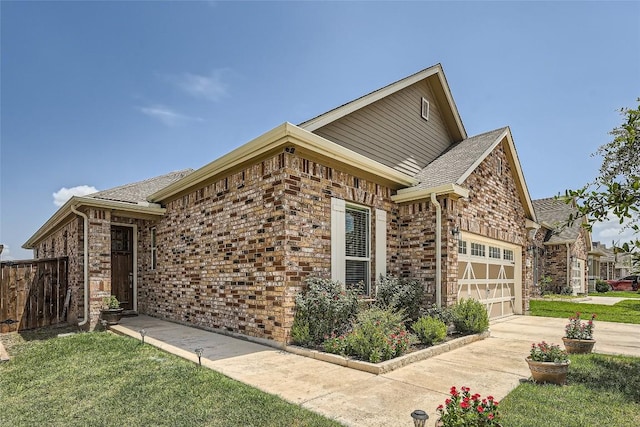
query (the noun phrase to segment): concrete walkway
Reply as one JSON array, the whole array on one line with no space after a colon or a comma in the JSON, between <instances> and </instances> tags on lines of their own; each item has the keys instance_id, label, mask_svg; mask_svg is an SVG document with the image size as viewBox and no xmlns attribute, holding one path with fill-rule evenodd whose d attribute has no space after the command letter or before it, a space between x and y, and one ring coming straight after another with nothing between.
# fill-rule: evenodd
<instances>
[{"instance_id":1,"label":"concrete walkway","mask_svg":"<svg viewBox=\"0 0 640 427\"><path fill-rule=\"evenodd\" d=\"M502 399L523 380L531 376L525 360L532 342L543 341L560 344L566 320L527 316L514 316L491 323L491 337L382 375L375 375L296 355L271 347L141 315L123 319L120 325L113 326L111 330L140 339L139 329L146 329L145 342L182 357L197 362L194 349L203 348L203 365L233 378L350 426L408 427L413 424L409 414L416 409L424 409L430 416L430 427L435 424L435 408L444 401L451 386L467 386L483 396L492 395L498 400ZM595 332L596 352L640 356L640 325L597 322Z\"/></svg>"}]
</instances>

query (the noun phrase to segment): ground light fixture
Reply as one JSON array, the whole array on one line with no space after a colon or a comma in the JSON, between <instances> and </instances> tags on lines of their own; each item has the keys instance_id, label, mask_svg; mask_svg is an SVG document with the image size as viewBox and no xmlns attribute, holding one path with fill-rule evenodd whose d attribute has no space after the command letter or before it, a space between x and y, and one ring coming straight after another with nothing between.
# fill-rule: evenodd
<instances>
[{"instance_id":1,"label":"ground light fixture","mask_svg":"<svg viewBox=\"0 0 640 427\"><path fill-rule=\"evenodd\" d=\"M143 346L145 342L146 331L145 329L141 329L140 331L139 329L139 332L141 336L141 339Z\"/></svg>"},{"instance_id":2,"label":"ground light fixture","mask_svg":"<svg viewBox=\"0 0 640 427\"><path fill-rule=\"evenodd\" d=\"M201 359L203 351L203 348L197 348L194 350L198 358L198 363L200 367L201 365Z\"/></svg>"},{"instance_id":3,"label":"ground light fixture","mask_svg":"<svg viewBox=\"0 0 640 427\"><path fill-rule=\"evenodd\" d=\"M413 421L415 427L424 427L426 423L426 420L429 418L427 413L425 411L421 410L414 410L411 414Z\"/></svg>"}]
</instances>

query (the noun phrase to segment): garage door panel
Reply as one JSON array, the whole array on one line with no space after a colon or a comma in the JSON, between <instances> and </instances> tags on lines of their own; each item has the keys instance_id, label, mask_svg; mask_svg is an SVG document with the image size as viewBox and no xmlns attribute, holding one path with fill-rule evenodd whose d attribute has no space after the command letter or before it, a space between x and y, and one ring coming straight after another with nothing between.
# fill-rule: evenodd
<instances>
[{"instance_id":1,"label":"garage door panel","mask_svg":"<svg viewBox=\"0 0 640 427\"><path fill-rule=\"evenodd\" d=\"M491 318L501 317L520 312L520 304L522 295L521 278L521 247L468 233L463 233L462 238L466 243L458 253L458 298L472 298L486 304L488 313ZM474 248L474 251L465 251L464 248ZM484 246L488 250L481 250Z\"/></svg>"}]
</instances>

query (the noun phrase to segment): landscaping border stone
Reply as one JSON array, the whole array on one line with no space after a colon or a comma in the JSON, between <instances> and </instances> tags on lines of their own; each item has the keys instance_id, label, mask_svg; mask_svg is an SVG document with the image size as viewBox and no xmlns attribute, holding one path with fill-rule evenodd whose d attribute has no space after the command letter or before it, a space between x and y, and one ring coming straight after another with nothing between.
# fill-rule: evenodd
<instances>
[{"instance_id":1,"label":"landscaping border stone","mask_svg":"<svg viewBox=\"0 0 640 427\"><path fill-rule=\"evenodd\" d=\"M490 330L482 333L465 336L448 341L444 343L432 346L425 349L409 353L399 357L386 361L378 363L372 363L358 360L343 356L305 348L292 345L285 346L285 351L295 354L362 371L378 375L386 373L419 361L427 359L464 346L473 342L485 339L490 337Z\"/></svg>"},{"instance_id":2,"label":"landscaping border stone","mask_svg":"<svg viewBox=\"0 0 640 427\"><path fill-rule=\"evenodd\" d=\"M10 360L10 358L3 345L1 341L0 342L0 362L5 362Z\"/></svg>"}]
</instances>

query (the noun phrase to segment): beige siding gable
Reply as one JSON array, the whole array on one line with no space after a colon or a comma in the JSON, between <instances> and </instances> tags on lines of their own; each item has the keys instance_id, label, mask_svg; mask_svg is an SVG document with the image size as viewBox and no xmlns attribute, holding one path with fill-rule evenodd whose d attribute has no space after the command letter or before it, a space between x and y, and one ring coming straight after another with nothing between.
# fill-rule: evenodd
<instances>
[{"instance_id":1,"label":"beige siding gable","mask_svg":"<svg viewBox=\"0 0 640 427\"><path fill-rule=\"evenodd\" d=\"M426 79L416 83L349 114L314 131L314 133L403 173L413 176L447 149L453 140L446 126L432 89ZM423 97L430 102L429 121L421 117L421 101Z\"/></svg>"}]
</instances>

